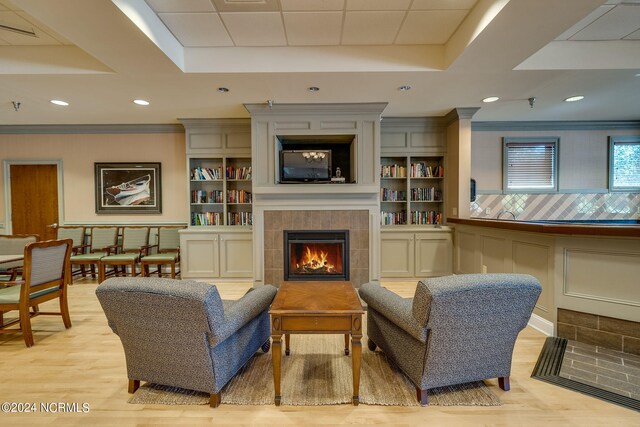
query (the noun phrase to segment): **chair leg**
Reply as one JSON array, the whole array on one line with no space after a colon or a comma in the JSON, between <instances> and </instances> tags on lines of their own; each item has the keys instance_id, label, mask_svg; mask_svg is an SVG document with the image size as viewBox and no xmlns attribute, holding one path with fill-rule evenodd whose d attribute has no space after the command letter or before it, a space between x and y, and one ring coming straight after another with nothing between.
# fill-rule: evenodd
<instances>
[{"instance_id":1,"label":"chair leg","mask_svg":"<svg viewBox=\"0 0 640 427\"><path fill-rule=\"evenodd\" d=\"M68 308L67 298L67 294L65 290L60 297L60 309L64 325L66 329L68 329L72 326Z\"/></svg>"},{"instance_id":2,"label":"chair leg","mask_svg":"<svg viewBox=\"0 0 640 427\"><path fill-rule=\"evenodd\" d=\"M172 262L170 265L171 269L171 278L174 279L175 279L176 275L176 272L175 263Z\"/></svg>"},{"instance_id":3,"label":"chair leg","mask_svg":"<svg viewBox=\"0 0 640 427\"><path fill-rule=\"evenodd\" d=\"M81 264L80 268L81 272L81 274L83 278L86 277L86 268L84 264Z\"/></svg>"},{"instance_id":4,"label":"chair leg","mask_svg":"<svg viewBox=\"0 0 640 427\"><path fill-rule=\"evenodd\" d=\"M427 390L421 390L420 388L416 387L417 399L421 406L428 406Z\"/></svg>"},{"instance_id":5,"label":"chair leg","mask_svg":"<svg viewBox=\"0 0 640 427\"><path fill-rule=\"evenodd\" d=\"M31 318L29 311L29 307L25 305L21 306L19 310L20 326L26 346L30 347L34 345L33 335L30 322Z\"/></svg>"},{"instance_id":6,"label":"chair leg","mask_svg":"<svg viewBox=\"0 0 640 427\"><path fill-rule=\"evenodd\" d=\"M91 277L94 278L96 277L95 271L96 269L94 264L92 264L90 265Z\"/></svg>"},{"instance_id":7,"label":"chair leg","mask_svg":"<svg viewBox=\"0 0 640 427\"><path fill-rule=\"evenodd\" d=\"M210 396L210 407L215 408L216 408L220 405L221 401L221 393L219 392L217 393L211 393Z\"/></svg>"},{"instance_id":8,"label":"chair leg","mask_svg":"<svg viewBox=\"0 0 640 427\"><path fill-rule=\"evenodd\" d=\"M4 325L3 316L4 312L0 311L0 328Z\"/></svg>"},{"instance_id":9,"label":"chair leg","mask_svg":"<svg viewBox=\"0 0 640 427\"><path fill-rule=\"evenodd\" d=\"M502 390L507 391L511 390L510 389L510 385L509 378L508 376L506 377L500 377L498 378L499 386Z\"/></svg>"},{"instance_id":10,"label":"chair leg","mask_svg":"<svg viewBox=\"0 0 640 427\"><path fill-rule=\"evenodd\" d=\"M128 393L133 394L138 389L140 385L140 381L138 380L129 379L128 384Z\"/></svg>"}]
</instances>

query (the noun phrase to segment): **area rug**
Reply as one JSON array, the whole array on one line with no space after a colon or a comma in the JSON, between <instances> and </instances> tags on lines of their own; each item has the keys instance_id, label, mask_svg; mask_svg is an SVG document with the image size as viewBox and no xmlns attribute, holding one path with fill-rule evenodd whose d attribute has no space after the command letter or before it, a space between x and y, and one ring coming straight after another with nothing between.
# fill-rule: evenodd
<instances>
[{"instance_id":1,"label":"area rug","mask_svg":"<svg viewBox=\"0 0 640 427\"><path fill-rule=\"evenodd\" d=\"M351 356L344 356L344 341L342 335L292 335L291 340L291 352L289 356L282 355L281 383L282 405L306 406L342 404L351 403L352 391L352 365ZM372 405L419 406L416 396L415 388L402 372L389 363L381 351L372 352L366 349L366 339L362 353L360 387L360 403ZM239 373L222 391L222 403L242 405L274 405L274 393L271 352L265 354L259 351ZM428 390L429 404L439 406L500 406L500 400L482 381ZM209 403L209 394L154 384L143 384L127 402L137 404L195 405Z\"/></svg>"}]
</instances>

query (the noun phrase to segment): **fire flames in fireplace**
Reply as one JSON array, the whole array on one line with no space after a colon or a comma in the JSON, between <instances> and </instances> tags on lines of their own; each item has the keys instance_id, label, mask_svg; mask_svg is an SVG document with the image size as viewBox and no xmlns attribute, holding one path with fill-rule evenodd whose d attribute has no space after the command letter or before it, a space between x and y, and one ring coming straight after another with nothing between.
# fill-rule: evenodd
<instances>
[{"instance_id":1,"label":"fire flames in fireplace","mask_svg":"<svg viewBox=\"0 0 640 427\"><path fill-rule=\"evenodd\" d=\"M292 265L296 267L294 270L295 274L311 274L315 275L326 274L342 274L342 267L340 257L340 252L335 250L337 245L319 244L306 244L299 259L291 259Z\"/></svg>"}]
</instances>

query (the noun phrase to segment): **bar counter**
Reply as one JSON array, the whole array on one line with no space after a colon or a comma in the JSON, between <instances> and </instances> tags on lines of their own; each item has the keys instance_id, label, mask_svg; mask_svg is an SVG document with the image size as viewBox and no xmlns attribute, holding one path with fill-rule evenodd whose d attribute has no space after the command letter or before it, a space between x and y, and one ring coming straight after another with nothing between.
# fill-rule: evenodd
<instances>
[{"instance_id":1,"label":"bar counter","mask_svg":"<svg viewBox=\"0 0 640 427\"><path fill-rule=\"evenodd\" d=\"M640 224L634 224L590 223L580 223L544 221L524 221L471 218L467 219L457 218L448 218L447 223L476 226L527 232L562 235L579 235L600 236L623 237L640 237Z\"/></svg>"}]
</instances>

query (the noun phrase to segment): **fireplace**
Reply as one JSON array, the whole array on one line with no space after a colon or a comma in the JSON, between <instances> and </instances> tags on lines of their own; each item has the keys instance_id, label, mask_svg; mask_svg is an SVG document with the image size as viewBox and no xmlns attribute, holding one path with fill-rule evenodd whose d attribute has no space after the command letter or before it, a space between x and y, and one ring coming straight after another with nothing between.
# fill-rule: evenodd
<instances>
[{"instance_id":1,"label":"fireplace","mask_svg":"<svg viewBox=\"0 0 640 427\"><path fill-rule=\"evenodd\" d=\"M345 281L349 280L349 230L331 230L327 231L321 230L284 230L284 281L296 281L307 280L311 281L320 280Z\"/></svg>"}]
</instances>

